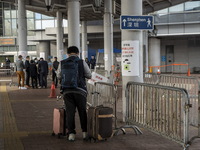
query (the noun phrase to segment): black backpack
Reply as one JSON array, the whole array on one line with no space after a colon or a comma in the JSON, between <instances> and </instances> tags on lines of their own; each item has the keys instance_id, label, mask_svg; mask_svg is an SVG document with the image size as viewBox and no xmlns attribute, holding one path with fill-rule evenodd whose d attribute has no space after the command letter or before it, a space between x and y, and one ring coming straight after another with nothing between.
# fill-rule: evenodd
<instances>
[{"instance_id":1,"label":"black backpack","mask_svg":"<svg viewBox=\"0 0 200 150\"><path fill-rule=\"evenodd\" d=\"M80 83L79 74L78 64L81 59L80 59L77 57L69 57L69 58L62 61L61 62L61 75L62 79L61 80L61 84L62 88L75 88L79 87L79 81Z\"/></svg>"}]
</instances>

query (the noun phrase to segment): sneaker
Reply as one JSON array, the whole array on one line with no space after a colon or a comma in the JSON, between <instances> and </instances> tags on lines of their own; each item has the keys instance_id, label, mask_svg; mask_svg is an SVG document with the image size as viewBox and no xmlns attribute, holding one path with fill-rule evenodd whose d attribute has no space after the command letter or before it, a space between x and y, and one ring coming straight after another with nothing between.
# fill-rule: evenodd
<instances>
[{"instance_id":1,"label":"sneaker","mask_svg":"<svg viewBox=\"0 0 200 150\"><path fill-rule=\"evenodd\" d=\"M17 87L20 89L21 89L21 87Z\"/></svg>"},{"instance_id":2,"label":"sneaker","mask_svg":"<svg viewBox=\"0 0 200 150\"><path fill-rule=\"evenodd\" d=\"M87 132L83 132L83 140L87 140L88 139L88 135Z\"/></svg>"},{"instance_id":3,"label":"sneaker","mask_svg":"<svg viewBox=\"0 0 200 150\"><path fill-rule=\"evenodd\" d=\"M71 141L75 141L75 134L71 133L72 134L69 134L68 140Z\"/></svg>"},{"instance_id":4,"label":"sneaker","mask_svg":"<svg viewBox=\"0 0 200 150\"><path fill-rule=\"evenodd\" d=\"M21 87L21 89L28 89L25 87Z\"/></svg>"}]
</instances>

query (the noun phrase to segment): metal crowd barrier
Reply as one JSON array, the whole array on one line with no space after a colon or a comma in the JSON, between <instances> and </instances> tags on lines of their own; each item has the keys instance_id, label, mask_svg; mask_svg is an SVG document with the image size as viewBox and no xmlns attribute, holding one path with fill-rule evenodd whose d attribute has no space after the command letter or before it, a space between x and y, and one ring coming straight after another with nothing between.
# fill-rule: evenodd
<instances>
[{"instance_id":1,"label":"metal crowd barrier","mask_svg":"<svg viewBox=\"0 0 200 150\"><path fill-rule=\"evenodd\" d=\"M126 108L126 120L128 124L134 124L142 126L157 133L177 142L182 144L186 148L189 140L189 106L190 106L188 94L186 90L180 88L170 87L158 85L148 84L143 83L129 82L126 89L126 101L127 99Z\"/></svg>"},{"instance_id":2,"label":"metal crowd barrier","mask_svg":"<svg viewBox=\"0 0 200 150\"><path fill-rule=\"evenodd\" d=\"M0 82L8 82L10 85L10 87L13 83L14 79L14 75L15 75L12 69L0 69Z\"/></svg>"},{"instance_id":3,"label":"metal crowd barrier","mask_svg":"<svg viewBox=\"0 0 200 150\"><path fill-rule=\"evenodd\" d=\"M157 84L159 81L159 74L151 73L144 73L144 82L146 83L153 84Z\"/></svg>"},{"instance_id":4,"label":"metal crowd barrier","mask_svg":"<svg viewBox=\"0 0 200 150\"><path fill-rule=\"evenodd\" d=\"M192 108L190 110L190 124L195 126L198 127L198 105L199 97L198 95L200 90L199 89L200 85L198 79L199 78L193 77L182 76L166 75L160 75L159 81L159 85L171 86L175 87L182 88L186 89L189 95L190 101L191 105L192 103Z\"/></svg>"},{"instance_id":5,"label":"metal crowd barrier","mask_svg":"<svg viewBox=\"0 0 200 150\"><path fill-rule=\"evenodd\" d=\"M144 77L145 77L144 80L145 83L157 84L166 86L170 86L175 87L182 88L186 89L189 95L190 101L191 105L192 103L192 107L190 110L190 124L194 126L199 127L199 134L200 132L200 126L198 125L200 120L200 116L199 112L200 104L197 103L200 102L199 97L200 85L199 81L197 77L180 76L170 75L165 75L161 74L161 75L152 74L145 74ZM147 78L148 75L150 76L149 81Z\"/></svg>"}]
</instances>

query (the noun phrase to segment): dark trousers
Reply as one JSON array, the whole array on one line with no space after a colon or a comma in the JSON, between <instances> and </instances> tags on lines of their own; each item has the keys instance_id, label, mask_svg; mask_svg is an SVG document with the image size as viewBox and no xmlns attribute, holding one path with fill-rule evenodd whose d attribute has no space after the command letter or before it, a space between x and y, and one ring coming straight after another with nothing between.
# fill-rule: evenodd
<instances>
[{"instance_id":1,"label":"dark trousers","mask_svg":"<svg viewBox=\"0 0 200 150\"><path fill-rule=\"evenodd\" d=\"M40 73L40 86L43 87L47 88L47 74L45 73Z\"/></svg>"},{"instance_id":2,"label":"dark trousers","mask_svg":"<svg viewBox=\"0 0 200 150\"><path fill-rule=\"evenodd\" d=\"M26 71L26 85L29 86L31 86L29 84L30 76L30 72L28 71Z\"/></svg>"},{"instance_id":3,"label":"dark trousers","mask_svg":"<svg viewBox=\"0 0 200 150\"><path fill-rule=\"evenodd\" d=\"M32 89L33 88L37 87L35 88L39 87L37 85L37 76L31 76Z\"/></svg>"},{"instance_id":4,"label":"dark trousers","mask_svg":"<svg viewBox=\"0 0 200 150\"><path fill-rule=\"evenodd\" d=\"M76 108L77 108L79 115L82 131L83 132L87 132L87 121L86 104L86 97L82 96L81 94L73 93L68 93L64 95L65 106L66 108L66 122L68 130L68 134L74 133L75 134L76 134L75 127L75 116Z\"/></svg>"},{"instance_id":5,"label":"dark trousers","mask_svg":"<svg viewBox=\"0 0 200 150\"><path fill-rule=\"evenodd\" d=\"M56 74L54 70L52 70L52 80L55 84L56 87L58 83L58 80Z\"/></svg>"}]
</instances>

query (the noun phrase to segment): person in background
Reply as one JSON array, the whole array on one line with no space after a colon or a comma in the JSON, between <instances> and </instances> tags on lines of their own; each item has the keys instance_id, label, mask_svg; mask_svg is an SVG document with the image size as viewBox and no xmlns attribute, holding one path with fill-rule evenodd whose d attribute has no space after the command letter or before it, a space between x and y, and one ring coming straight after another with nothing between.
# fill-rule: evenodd
<instances>
[{"instance_id":1,"label":"person in background","mask_svg":"<svg viewBox=\"0 0 200 150\"><path fill-rule=\"evenodd\" d=\"M10 64L11 62L7 56L5 60L5 65L6 69L10 69ZM7 70L7 75L9 75L10 74L10 70Z\"/></svg>"},{"instance_id":2,"label":"person in background","mask_svg":"<svg viewBox=\"0 0 200 150\"><path fill-rule=\"evenodd\" d=\"M29 83L30 79L30 64L29 60L30 62L30 57L28 56L26 56L25 66L26 74L26 86L29 87L30 87Z\"/></svg>"},{"instance_id":3,"label":"person in background","mask_svg":"<svg viewBox=\"0 0 200 150\"><path fill-rule=\"evenodd\" d=\"M23 69L25 69L24 63L23 63L22 59L23 59L22 55L19 55L18 57L18 61L17 59L15 66L16 64L16 72L18 79L18 85L19 89L26 89L28 88L24 87L24 81L25 77L24 79L24 73Z\"/></svg>"},{"instance_id":4,"label":"person in background","mask_svg":"<svg viewBox=\"0 0 200 150\"><path fill-rule=\"evenodd\" d=\"M30 74L32 86L32 88L38 88L37 81L37 77L38 79L37 75L38 76L37 68L36 64L34 60L31 60L30 63Z\"/></svg>"},{"instance_id":5,"label":"person in background","mask_svg":"<svg viewBox=\"0 0 200 150\"><path fill-rule=\"evenodd\" d=\"M90 63L90 67L91 69L95 69L96 61L95 56L93 54L91 57Z\"/></svg>"},{"instance_id":6,"label":"person in background","mask_svg":"<svg viewBox=\"0 0 200 150\"><path fill-rule=\"evenodd\" d=\"M47 81L48 69L48 65L47 61L46 61L42 58L40 58L40 60L38 64L38 71L40 75L40 87L38 88L47 88Z\"/></svg>"},{"instance_id":7,"label":"person in background","mask_svg":"<svg viewBox=\"0 0 200 150\"><path fill-rule=\"evenodd\" d=\"M6 69L10 69L10 64L11 62L9 58L7 56L5 60L6 68Z\"/></svg>"},{"instance_id":8,"label":"person in background","mask_svg":"<svg viewBox=\"0 0 200 150\"><path fill-rule=\"evenodd\" d=\"M89 68L90 68L90 63L88 59L89 58L85 58L85 62L87 63Z\"/></svg>"},{"instance_id":9,"label":"person in background","mask_svg":"<svg viewBox=\"0 0 200 150\"><path fill-rule=\"evenodd\" d=\"M58 60L57 62L57 57L54 57L53 65L52 70L52 80L55 84L55 87L57 87L58 83L58 79L56 75L56 72L58 68L59 64Z\"/></svg>"}]
</instances>

